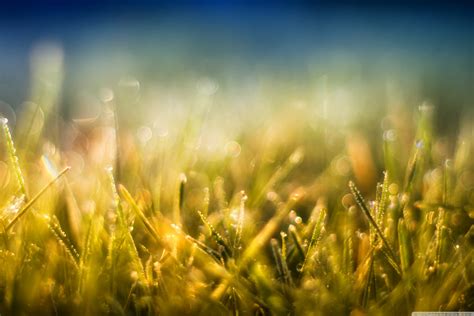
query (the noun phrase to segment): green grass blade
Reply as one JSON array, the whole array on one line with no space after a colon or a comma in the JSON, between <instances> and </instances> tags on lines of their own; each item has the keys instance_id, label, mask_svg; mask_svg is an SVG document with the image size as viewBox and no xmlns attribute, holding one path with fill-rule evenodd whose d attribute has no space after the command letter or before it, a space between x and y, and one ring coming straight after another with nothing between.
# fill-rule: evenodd
<instances>
[{"instance_id":1,"label":"green grass blade","mask_svg":"<svg viewBox=\"0 0 474 316\"><path fill-rule=\"evenodd\" d=\"M357 203L369 221L369 222L373 227L386 248L392 265L395 265L397 273L400 274L401 269L396 259L395 253L383 234L381 230L373 218L368 207L367 206L360 192L352 181L350 181L349 184L350 189Z\"/></svg>"}]
</instances>

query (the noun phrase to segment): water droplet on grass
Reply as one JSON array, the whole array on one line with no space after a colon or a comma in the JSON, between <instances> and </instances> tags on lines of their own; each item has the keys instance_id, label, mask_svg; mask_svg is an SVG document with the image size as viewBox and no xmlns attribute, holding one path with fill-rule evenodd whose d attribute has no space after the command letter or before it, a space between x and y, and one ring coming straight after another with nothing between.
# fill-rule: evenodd
<instances>
[{"instance_id":1,"label":"water droplet on grass","mask_svg":"<svg viewBox=\"0 0 474 316\"><path fill-rule=\"evenodd\" d=\"M304 156L304 152L302 148L298 148L293 152L289 158L289 160L292 164L296 164L300 163Z\"/></svg>"},{"instance_id":2,"label":"water droplet on grass","mask_svg":"<svg viewBox=\"0 0 474 316\"><path fill-rule=\"evenodd\" d=\"M424 144L423 140L417 140L415 144L416 148L421 149L424 147Z\"/></svg>"},{"instance_id":3,"label":"water droplet on grass","mask_svg":"<svg viewBox=\"0 0 474 316\"><path fill-rule=\"evenodd\" d=\"M113 166L109 166L111 165L107 166L104 168L106 172L112 172L113 170Z\"/></svg>"},{"instance_id":4,"label":"water droplet on grass","mask_svg":"<svg viewBox=\"0 0 474 316\"><path fill-rule=\"evenodd\" d=\"M453 161L450 159L446 159L445 163L445 167L448 168L452 168L453 166Z\"/></svg>"},{"instance_id":5,"label":"water droplet on grass","mask_svg":"<svg viewBox=\"0 0 474 316\"><path fill-rule=\"evenodd\" d=\"M10 122L10 125L15 125L16 121L16 115L14 109L8 104L2 101L0 101L0 116L3 120L4 117L7 121L5 123Z\"/></svg>"}]
</instances>

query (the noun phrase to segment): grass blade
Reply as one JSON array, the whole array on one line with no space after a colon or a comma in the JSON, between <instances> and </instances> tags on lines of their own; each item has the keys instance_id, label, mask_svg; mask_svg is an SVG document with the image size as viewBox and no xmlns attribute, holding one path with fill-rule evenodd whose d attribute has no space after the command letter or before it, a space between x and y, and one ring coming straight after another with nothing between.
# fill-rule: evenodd
<instances>
[{"instance_id":1,"label":"grass blade","mask_svg":"<svg viewBox=\"0 0 474 316\"><path fill-rule=\"evenodd\" d=\"M153 226L140 209L139 207L131 195L128 191L123 185L119 185L119 191L122 196L144 225L148 232L155 240L161 247L166 248L170 250L166 243L165 244L156 231Z\"/></svg>"},{"instance_id":2,"label":"grass blade","mask_svg":"<svg viewBox=\"0 0 474 316\"><path fill-rule=\"evenodd\" d=\"M392 248L384 236L381 230L375 221L370 213L370 211L365 202L360 192L352 181L349 182L349 187L357 203L369 221L369 222L374 228L379 237L382 241L388 252L388 255L391 259L391 264L394 265L398 274L401 275L401 269L397 261L396 262L396 257L394 252Z\"/></svg>"},{"instance_id":3,"label":"grass blade","mask_svg":"<svg viewBox=\"0 0 474 316\"><path fill-rule=\"evenodd\" d=\"M200 211L197 211L198 214L201 220L208 228L210 232L212 237L215 239L218 244L222 246L226 255L229 256L233 253L232 252L230 248L227 244L227 243L217 231L214 227Z\"/></svg>"},{"instance_id":4,"label":"grass blade","mask_svg":"<svg viewBox=\"0 0 474 316\"><path fill-rule=\"evenodd\" d=\"M301 268L301 272L304 273L307 262L312 252L313 248L315 248L321 237L324 225L324 223L326 216L326 209L322 208L319 213L319 216L315 224L312 234L311 239L306 252L305 259Z\"/></svg>"},{"instance_id":5,"label":"grass blade","mask_svg":"<svg viewBox=\"0 0 474 316\"><path fill-rule=\"evenodd\" d=\"M28 202L17 214L5 227L5 231L8 232L19 219L29 210L40 197L44 194L46 190L50 187L57 181L68 171L70 170L70 167L67 167L61 171L57 176L57 177L52 180L44 187L30 200Z\"/></svg>"},{"instance_id":6,"label":"grass blade","mask_svg":"<svg viewBox=\"0 0 474 316\"><path fill-rule=\"evenodd\" d=\"M21 194L25 196L28 201L28 196L26 188L25 182L16 151L16 150L10 130L8 126L8 120L5 118L1 118L1 122L6 140L7 148L8 153L11 164L12 164L15 175L20 188Z\"/></svg>"}]
</instances>

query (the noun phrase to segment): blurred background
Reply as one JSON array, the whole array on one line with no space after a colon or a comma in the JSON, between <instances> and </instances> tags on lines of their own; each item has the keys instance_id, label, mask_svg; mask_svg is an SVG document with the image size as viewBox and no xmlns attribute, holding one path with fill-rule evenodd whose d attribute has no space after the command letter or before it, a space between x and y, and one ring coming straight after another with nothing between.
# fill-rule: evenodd
<instances>
[{"instance_id":1,"label":"blurred background","mask_svg":"<svg viewBox=\"0 0 474 316\"><path fill-rule=\"evenodd\" d=\"M381 3L374 1L220 1L80 0L67 1L55 0L37 1L21 0L6 2L0 12L0 108L7 117L22 109L25 101L56 103L62 117L73 119L93 119L100 115L103 101L125 89L127 96L137 94L123 106L135 109L126 120L161 117L164 125L166 113L187 106L196 106L196 94L212 95L213 113L221 111L234 118L239 116L253 117L257 125L276 108L291 104L313 108L314 115L345 124L352 121L367 122L395 107L417 108L425 100L437 107L436 121L440 132L455 135L462 115L473 106L474 28L472 3L451 1L390 1Z\"/></svg>"}]
</instances>

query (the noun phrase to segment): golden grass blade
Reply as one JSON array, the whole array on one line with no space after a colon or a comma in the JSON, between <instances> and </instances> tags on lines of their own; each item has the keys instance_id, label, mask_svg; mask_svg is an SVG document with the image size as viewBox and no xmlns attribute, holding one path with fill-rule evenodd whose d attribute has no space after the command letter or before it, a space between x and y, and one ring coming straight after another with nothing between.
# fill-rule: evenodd
<instances>
[{"instance_id":1,"label":"golden grass blade","mask_svg":"<svg viewBox=\"0 0 474 316\"><path fill-rule=\"evenodd\" d=\"M10 130L8 126L8 120L5 118L1 118L1 122L6 140L8 154L11 163L18 183L20 188L21 193L26 197L26 200L28 200L28 196L26 188L25 182L21 168L16 150Z\"/></svg>"},{"instance_id":2,"label":"golden grass blade","mask_svg":"<svg viewBox=\"0 0 474 316\"><path fill-rule=\"evenodd\" d=\"M30 200L28 202L17 214L5 227L5 231L8 232L19 219L31 208L34 204L45 192L45 191L61 178L66 172L70 170L70 167L67 167L61 171L57 176L57 177L52 180L44 187Z\"/></svg>"},{"instance_id":3,"label":"golden grass blade","mask_svg":"<svg viewBox=\"0 0 474 316\"><path fill-rule=\"evenodd\" d=\"M144 225L148 232L155 240L160 246L169 250L170 250L167 244L163 242L162 237L161 239L159 235L156 231L153 226L140 209L131 195L128 191L123 185L119 185L119 191L122 196Z\"/></svg>"}]
</instances>

